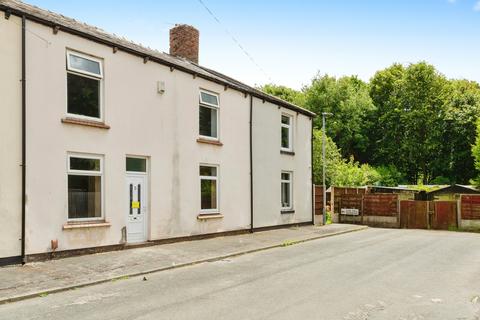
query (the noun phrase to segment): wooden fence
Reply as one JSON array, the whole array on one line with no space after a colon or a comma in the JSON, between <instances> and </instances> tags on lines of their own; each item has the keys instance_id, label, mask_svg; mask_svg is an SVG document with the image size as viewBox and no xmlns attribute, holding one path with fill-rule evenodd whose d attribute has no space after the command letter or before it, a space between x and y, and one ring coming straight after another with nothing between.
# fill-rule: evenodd
<instances>
[{"instance_id":1,"label":"wooden fence","mask_svg":"<svg viewBox=\"0 0 480 320\"><path fill-rule=\"evenodd\" d=\"M458 200L442 201L401 200L397 193L369 193L365 188L346 188L332 187L332 200L334 216L334 222L363 224L373 226L404 228L447 230L460 227L480 229L480 195L457 195ZM316 187L315 201L316 205L316 214L322 214L323 191L321 187Z\"/></svg>"},{"instance_id":2,"label":"wooden fence","mask_svg":"<svg viewBox=\"0 0 480 320\"><path fill-rule=\"evenodd\" d=\"M323 212L323 187L321 186L314 186L315 194L315 215L321 215Z\"/></svg>"},{"instance_id":3,"label":"wooden fence","mask_svg":"<svg viewBox=\"0 0 480 320\"><path fill-rule=\"evenodd\" d=\"M338 218L338 222L363 224L372 226L391 227L398 227L398 195L394 194L371 194L362 192L357 194L349 193L338 194L336 189L335 192L335 211Z\"/></svg>"}]
</instances>

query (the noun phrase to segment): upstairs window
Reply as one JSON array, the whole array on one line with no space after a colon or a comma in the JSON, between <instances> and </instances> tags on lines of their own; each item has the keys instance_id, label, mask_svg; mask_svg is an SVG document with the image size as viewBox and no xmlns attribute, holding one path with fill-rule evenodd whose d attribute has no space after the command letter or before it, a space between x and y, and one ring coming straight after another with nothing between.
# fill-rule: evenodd
<instances>
[{"instance_id":1,"label":"upstairs window","mask_svg":"<svg viewBox=\"0 0 480 320\"><path fill-rule=\"evenodd\" d=\"M203 138L209 139L218 140L218 127L219 105L219 95L204 91L200 91L199 100L199 135Z\"/></svg>"},{"instance_id":2,"label":"upstairs window","mask_svg":"<svg viewBox=\"0 0 480 320\"><path fill-rule=\"evenodd\" d=\"M292 151L292 120L292 116L288 115L282 114L281 119L281 150L286 151Z\"/></svg>"},{"instance_id":3,"label":"upstairs window","mask_svg":"<svg viewBox=\"0 0 480 320\"><path fill-rule=\"evenodd\" d=\"M79 53L68 51L67 54L67 114L74 117L89 118L93 120L102 120L101 99L101 84L103 77L103 71L102 60Z\"/></svg>"}]
</instances>

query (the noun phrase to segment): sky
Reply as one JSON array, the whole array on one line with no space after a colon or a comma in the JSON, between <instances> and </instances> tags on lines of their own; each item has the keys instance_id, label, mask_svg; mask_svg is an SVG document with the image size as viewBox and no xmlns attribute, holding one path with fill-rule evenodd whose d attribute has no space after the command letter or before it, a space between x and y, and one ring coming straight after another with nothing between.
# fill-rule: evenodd
<instances>
[{"instance_id":1,"label":"sky","mask_svg":"<svg viewBox=\"0 0 480 320\"><path fill-rule=\"evenodd\" d=\"M103 0L62 1L58 0L23 0L30 3L98 27L160 51L169 52L168 30L176 23L185 23L195 26L200 32L200 64L218 71L253 86L272 83L298 89L310 83L313 77L319 73L335 76L356 75L367 82L377 71L396 63L405 64L426 61L432 64L448 78L463 78L480 82L480 0L296 0L253 0L231 1L209 0L137 0L133 1ZM214 19L204 7L202 1L220 22Z\"/></svg>"}]
</instances>

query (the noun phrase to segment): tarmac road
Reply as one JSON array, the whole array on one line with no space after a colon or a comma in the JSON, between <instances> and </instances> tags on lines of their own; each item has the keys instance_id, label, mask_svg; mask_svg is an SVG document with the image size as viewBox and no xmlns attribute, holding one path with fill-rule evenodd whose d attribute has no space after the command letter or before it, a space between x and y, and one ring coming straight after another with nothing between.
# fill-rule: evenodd
<instances>
[{"instance_id":1,"label":"tarmac road","mask_svg":"<svg viewBox=\"0 0 480 320\"><path fill-rule=\"evenodd\" d=\"M418 319L480 319L480 234L440 231L371 229L245 255L225 260L165 271L146 276L120 280L8 304L0 306L0 319L213 319Z\"/></svg>"}]
</instances>

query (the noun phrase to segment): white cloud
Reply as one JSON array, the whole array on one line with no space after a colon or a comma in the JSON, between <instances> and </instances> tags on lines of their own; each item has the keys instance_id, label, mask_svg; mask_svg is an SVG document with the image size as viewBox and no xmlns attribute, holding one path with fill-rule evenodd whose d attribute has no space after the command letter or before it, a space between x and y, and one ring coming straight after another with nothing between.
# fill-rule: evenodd
<instances>
[{"instance_id":1,"label":"white cloud","mask_svg":"<svg viewBox=\"0 0 480 320\"><path fill-rule=\"evenodd\" d=\"M477 1L475 4L473 9L475 10L473 11L480 11L480 1Z\"/></svg>"}]
</instances>

